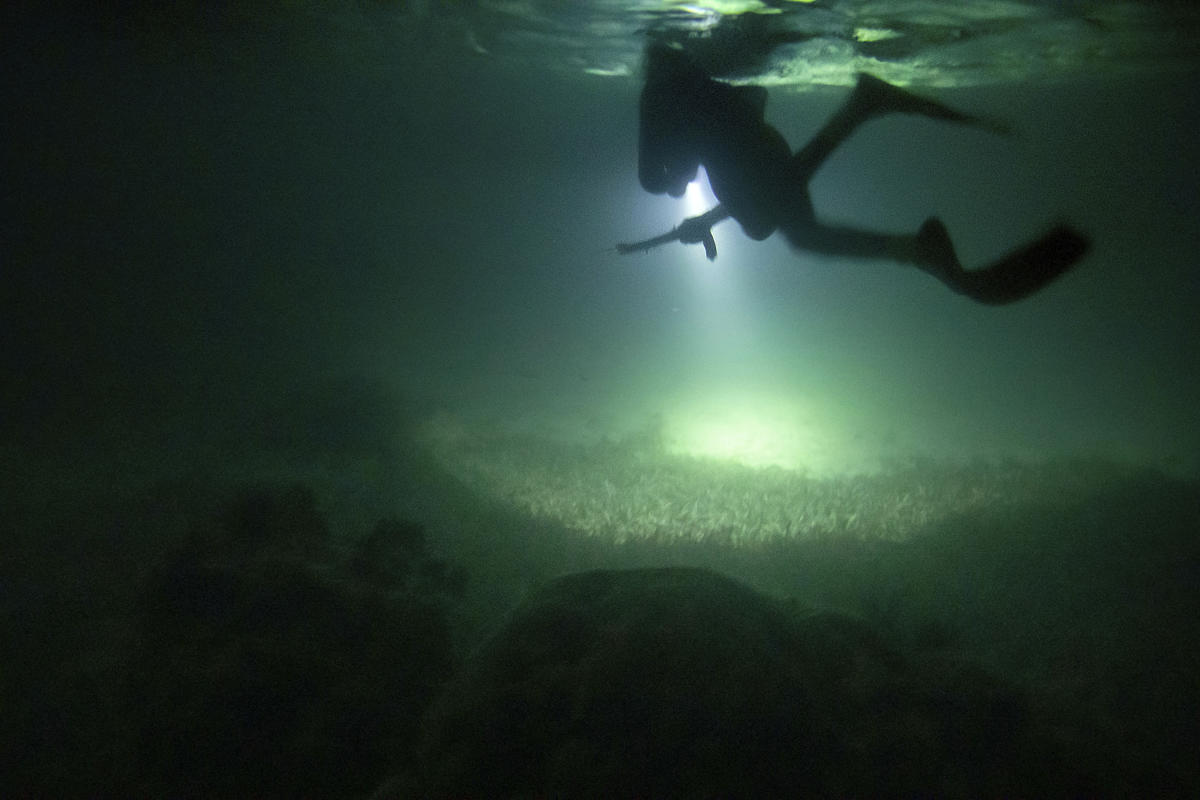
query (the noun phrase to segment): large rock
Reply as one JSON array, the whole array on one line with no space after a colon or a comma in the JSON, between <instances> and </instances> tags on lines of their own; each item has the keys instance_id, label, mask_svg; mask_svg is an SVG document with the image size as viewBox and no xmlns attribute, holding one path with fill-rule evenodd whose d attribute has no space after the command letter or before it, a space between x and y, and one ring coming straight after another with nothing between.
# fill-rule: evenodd
<instances>
[{"instance_id":1,"label":"large rock","mask_svg":"<svg viewBox=\"0 0 1200 800\"><path fill-rule=\"evenodd\" d=\"M693 568L587 572L561 578L534 594L460 673L427 717L421 784L392 791L432 797L618 797L973 796L1033 794L1088 787L1070 782L1034 735L1023 694L969 665L938 658L908 659L888 646L864 622L836 613L807 613L789 608L713 572Z\"/></svg>"}]
</instances>

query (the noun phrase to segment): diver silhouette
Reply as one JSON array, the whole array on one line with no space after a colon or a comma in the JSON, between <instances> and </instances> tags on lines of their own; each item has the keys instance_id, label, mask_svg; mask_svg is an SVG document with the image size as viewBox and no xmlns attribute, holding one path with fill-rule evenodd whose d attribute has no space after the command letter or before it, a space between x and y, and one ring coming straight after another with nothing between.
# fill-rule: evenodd
<instances>
[{"instance_id":1,"label":"diver silhouette","mask_svg":"<svg viewBox=\"0 0 1200 800\"><path fill-rule=\"evenodd\" d=\"M1088 238L1067 225L1058 225L1039 238L983 269L966 270L960 263L945 225L936 216L926 220L915 235L888 234L824 224L816 218L807 184L836 147L868 119L891 112L915 114L1007 134L1004 124L983 117L965 114L862 73L847 101L804 148L793 154L784 137L764 120L767 92L762 86L738 87L715 80L693 64L683 52L655 42L646 51L646 81L640 98L639 181L647 192L680 197L703 164L719 206L686 220L670 232L638 242L617 244L617 251L625 255L675 241L687 244L702 243L710 261L717 255L711 227L728 218L737 219L746 235L760 241L780 229L793 247L829 255L887 259L914 265L965 296L987 304L1005 304L1032 295L1075 265L1089 248Z\"/></svg>"}]
</instances>

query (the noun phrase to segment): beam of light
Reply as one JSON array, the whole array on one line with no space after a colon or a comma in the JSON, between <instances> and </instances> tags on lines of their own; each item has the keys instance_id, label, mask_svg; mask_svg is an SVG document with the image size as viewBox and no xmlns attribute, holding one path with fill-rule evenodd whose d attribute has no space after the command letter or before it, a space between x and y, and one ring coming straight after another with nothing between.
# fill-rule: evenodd
<instances>
[{"instance_id":1,"label":"beam of light","mask_svg":"<svg viewBox=\"0 0 1200 800\"><path fill-rule=\"evenodd\" d=\"M687 185L683 199L685 204L686 215L690 217L698 215L717 205L718 201L712 193L704 167L700 167L696 178Z\"/></svg>"},{"instance_id":2,"label":"beam of light","mask_svg":"<svg viewBox=\"0 0 1200 800\"><path fill-rule=\"evenodd\" d=\"M744 350L748 341L749 318L745 310L745 298L741 297L736 260L727 252L722 252L721 232L714 227L713 233L718 249L718 259L709 262L701 245L687 245L686 250L687 276L678 288L681 305L687 308L692 329L690 336L694 352L703 361L735 361ZM718 205L709 185L706 173L701 166L695 180L689 183L682 198L685 216L689 218L699 215Z\"/></svg>"},{"instance_id":3,"label":"beam of light","mask_svg":"<svg viewBox=\"0 0 1200 800\"><path fill-rule=\"evenodd\" d=\"M825 465L828 443L820 442L821 434L802 421L811 416L794 397L787 396L782 387L755 387L747 372L748 365L759 360L769 342L765 341L743 282L745 267L732 252L721 253L716 261L710 263L700 251L699 258L689 260L690 285L679 289L689 311L691 368L696 381L690 388L682 388L664 410L664 441L671 452L685 456L733 463L755 468L771 466L806 470ZM703 168L687 187L683 199L688 217L702 214L718 204Z\"/></svg>"}]
</instances>

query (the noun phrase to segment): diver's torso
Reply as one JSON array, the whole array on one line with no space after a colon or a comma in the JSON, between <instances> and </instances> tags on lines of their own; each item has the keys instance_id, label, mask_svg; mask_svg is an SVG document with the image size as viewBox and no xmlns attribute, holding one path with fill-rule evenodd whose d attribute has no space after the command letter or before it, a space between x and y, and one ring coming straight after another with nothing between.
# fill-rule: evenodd
<instances>
[{"instance_id":1,"label":"diver's torso","mask_svg":"<svg viewBox=\"0 0 1200 800\"><path fill-rule=\"evenodd\" d=\"M798 200L804 199L805 188L788 181L791 150L783 136L762 118L765 99L755 102L759 95L749 93L743 88L711 81L694 118L698 128L698 145L700 160L705 167L714 195L742 226L748 236L757 240L765 239L778 227L782 210L787 208L789 216L796 213Z\"/></svg>"}]
</instances>

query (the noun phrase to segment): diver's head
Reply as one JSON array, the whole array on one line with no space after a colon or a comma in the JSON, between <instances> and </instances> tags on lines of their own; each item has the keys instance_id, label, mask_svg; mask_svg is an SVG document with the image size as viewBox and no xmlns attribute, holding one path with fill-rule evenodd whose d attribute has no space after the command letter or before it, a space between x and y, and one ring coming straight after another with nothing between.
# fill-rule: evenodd
<instances>
[{"instance_id":1,"label":"diver's head","mask_svg":"<svg viewBox=\"0 0 1200 800\"><path fill-rule=\"evenodd\" d=\"M659 141L654 135L647 135L644 124L639 146L639 181L646 191L655 194L666 194L675 198L683 196L689 183L696 178L700 162L688 152L687 148L674 148Z\"/></svg>"},{"instance_id":2,"label":"diver's head","mask_svg":"<svg viewBox=\"0 0 1200 800\"><path fill-rule=\"evenodd\" d=\"M645 59L646 80L640 102L639 147L639 180L645 191L679 197L683 195L689 182L695 179L700 163L696 142L695 115L698 92L707 78L682 51L663 42L651 41L646 48Z\"/></svg>"},{"instance_id":3,"label":"diver's head","mask_svg":"<svg viewBox=\"0 0 1200 800\"><path fill-rule=\"evenodd\" d=\"M647 44L644 53L644 70L647 82L659 80L675 81L708 77L696 65L690 56L677 44L652 38Z\"/></svg>"}]
</instances>

